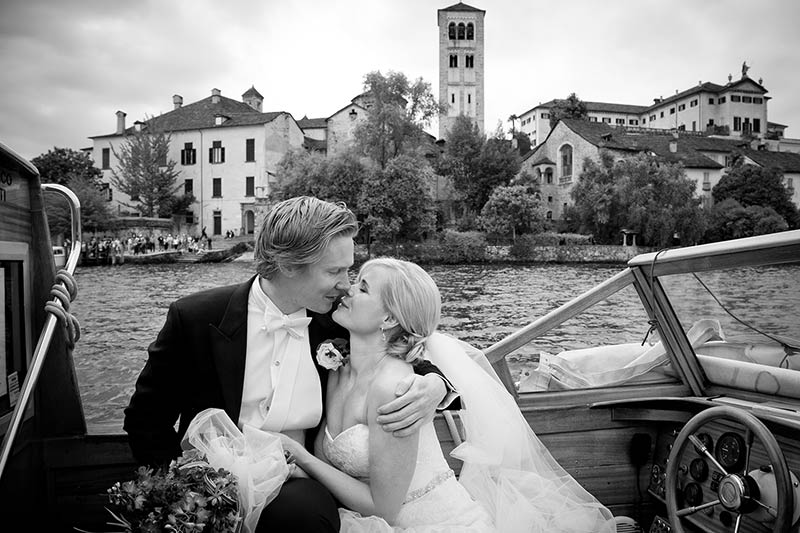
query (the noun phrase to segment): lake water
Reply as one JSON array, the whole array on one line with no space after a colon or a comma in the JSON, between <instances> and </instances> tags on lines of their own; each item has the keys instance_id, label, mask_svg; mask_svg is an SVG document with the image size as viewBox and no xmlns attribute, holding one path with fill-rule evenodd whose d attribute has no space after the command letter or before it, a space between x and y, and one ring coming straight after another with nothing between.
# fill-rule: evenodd
<instances>
[{"instance_id":1,"label":"lake water","mask_svg":"<svg viewBox=\"0 0 800 533\"><path fill-rule=\"evenodd\" d=\"M76 275L79 291L71 310L81 322L82 336L75 349L74 356L87 423L92 432L121 432L123 410L129 400L136 379L146 360L147 348L163 325L169 304L177 298L203 289L245 281L255 272L253 262L232 262L216 264L125 265L116 267L78 267ZM567 265L539 264L535 265L488 265L430 266L426 268L439 285L443 299L441 330L484 349L618 272L622 265L573 264ZM632 288L627 289L509 356L507 360L516 379L522 367L536 359L542 350L552 353L598 345L641 341L647 330L647 319ZM799 267L792 272L796 283L800 283Z\"/></svg>"}]
</instances>

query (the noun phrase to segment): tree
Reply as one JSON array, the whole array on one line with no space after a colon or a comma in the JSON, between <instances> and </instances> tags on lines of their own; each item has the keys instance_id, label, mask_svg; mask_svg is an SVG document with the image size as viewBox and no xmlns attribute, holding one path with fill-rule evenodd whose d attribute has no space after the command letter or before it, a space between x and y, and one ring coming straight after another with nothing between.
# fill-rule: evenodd
<instances>
[{"instance_id":1,"label":"tree","mask_svg":"<svg viewBox=\"0 0 800 533\"><path fill-rule=\"evenodd\" d=\"M403 73L389 72L386 77L378 71L367 73L364 82L364 90L371 102L366 120L356 127L354 134L358 146L383 169L391 158L412 152L422 144L427 137L423 130L442 109L431 92L430 84L418 78L412 85Z\"/></svg>"},{"instance_id":2,"label":"tree","mask_svg":"<svg viewBox=\"0 0 800 533\"><path fill-rule=\"evenodd\" d=\"M776 168L766 168L748 164L742 164L739 158L734 166L726 172L712 190L712 197L715 203L728 199L736 200L742 207L757 206L770 207L785 220L789 227L795 228L800 226L800 217L791 199L791 195L783 183L783 172Z\"/></svg>"},{"instance_id":3,"label":"tree","mask_svg":"<svg viewBox=\"0 0 800 533\"><path fill-rule=\"evenodd\" d=\"M498 129L495 134L486 140L482 148L477 167L478 181L473 202L476 211L482 208L496 187L506 185L519 173L521 166L521 159L511 142L505 139L502 130Z\"/></svg>"},{"instance_id":4,"label":"tree","mask_svg":"<svg viewBox=\"0 0 800 533\"><path fill-rule=\"evenodd\" d=\"M482 210L480 220L481 225L488 234L494 236L504 236L511 235L512 241L516 241L516 236L520 234L538 232L544 228L544 216L542 212L540 198L535 194L531 194L529 187L522 185L513 185L511 186L502 186L495 188Z\"/></svg>"},{"instance_id":5,"label":"tree","mask_svg":"<svg viewBox=\"0 0 800 533\"><path fill-rule=\"evenodd\" d=\"M278 186L273 194L275 200L281 200L297 196L308 195L331 201L343 201L356 212L363 184L368 172L367 167L353 150L346 151L329 158L314 152L308 152L302 149L288 151L278 165Z\"/></svg>"},{"instance_id":6,"label":"tree","mask_svg":"<svg viewBox=\"0 0 800 533\"><path fill-rule=\"evenodd\" d=\"M102 173L94 164L90 156L86 153L67 148L55 147L46 153L32 159L31 163L38 169L43 183L53 183L65 185L74 177L80 177L85 178L94 183L99 184Z\"/></svg>"},{"instance_id":7,"label":"tree","mask_svg":"<svg viewBox=\"0 0 800 533\"><path fill-rule=\"evenodd\" d=\"M642 236L644 242L656 246L670 246L676 233L683 243L696 242L704 233L704 220L699 200L694 193L696 184L687 178L681 165L665 163L654 156L642 154L615 162L609 154L602 154L600 164L587 160L572 192L575 208L571 211L580 221L582 230L591 230L598 241L607 243L615 242L623 228L634 230Z\"/></svg>"},{"instance_id":8,"label":"tree","mask_svg":"<svg viewBox=\"0 0 800 533\"><path fill-rule=\"evenodd\" d=\"M522 131L512 132L512 138L516 140L517 146L517 151L520 156L524 156L528 152L531 150L531 143L530 138L527 134Z\"/></svg>"},{"instance_id":9,"label":"tree","mask_svg":"<svg viewBox=\"0 0 800 533\"><path fill-rule=\"evenodd\" d=\"M435 205L431 189L435 177L433 171L423 158L403 155L391 159L384 170L377 168L365 179L358 210L363 217L363 226L370 240L378 240L386 242L396 242L400 240L419 240L435 229Z\"/></svg>"},{"instance_id":10,"label":"tree","mask_svg":"<svg viewBox=\"0 0 800 533\"><path fill-rule=\"evenodd\" d=\"M511 127L512 125L511 132L513 136L516 132L516 121L520 118L515 114L513 114L508 117L508 121L511 122Z\"/></svg>"},{"instance_id":11,"label":"tree","mask_svg":"<svg viewBox=\"0 0 800 533\"><path fill-rule=\"evenodd\" d=\"M101 191L93 179L86 175L79 174L71 176L65 185L76 195L80 203L81 213L81 229L85 232L96 232L109 228L113 223L114 218L111 214L105 192ZM71 237L71 214L67 201L59 194L47 192L45 196L47 206L46 213L51 235L55 236L61 234L67 237Z\"/></svg>"},{"instance_id":12,"label":"tree","mask_svg":"<svg viewBox=\"0 0 800 533\"><path fill-rule=\"evenodd\" d=\"M549 117L550 129L554 128L558 121L566 118L585 119L588 117L588 111L585 103L578 98L574 91L564 100L557 99L549 110Z\"/></svg>"},{"instance_id":13,"label":"tree","mask_svg":"<svg viewBox=\"0 0 800 533\"><path fill-rule=\"evenodd\" d=\"M143 217L170 216L176 203L173 198L179 187L176 182L180 172L175 170L176 161L168 159L170 136L162 131L147 132L144 128L126 137L120 146L118 151L112 147L112 151L119 162L118 168L112 171L111 182L119 190L129 196L133 204L124 204L139 211ZM193 199L176 202L179 204L191 204Z\"/></svg>"},{"instance_id":14,"label":"tree","mask_svg":"<svg viewBox=\"0 0 800 533\"><path fill-rule=\"evenodd\" d=\"M736 199L728 198L716 204L710 209L708 216L708 228L703 239L708 242L713 242L773 233L788 230L788 224L773 208L754 205L743 207Z\"/></svg>"}]
</instances>

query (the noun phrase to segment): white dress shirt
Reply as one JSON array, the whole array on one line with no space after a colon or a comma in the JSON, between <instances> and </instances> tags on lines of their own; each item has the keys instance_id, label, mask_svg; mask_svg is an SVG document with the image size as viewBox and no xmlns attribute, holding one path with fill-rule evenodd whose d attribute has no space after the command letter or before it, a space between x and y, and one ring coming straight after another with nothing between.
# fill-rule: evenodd
<instances>
[{"instance_id":1,"label":"white dress shirt","mask_svg":"<svg viewBox=\"0 0 800 533\"><path fill-rule=\"evenodd\" d=\"M265 326L269 318L300 319L306 318L306 310L302 309L289 315L284 315L264 292L259 283L260 277L256 277L251 287L248 300L246 359L241 409L238 426L242 429L245 424L268 431L283 432L302 443L305 430L318 426L322 413L322 391L318 373L310 353L307 325L293 328L301 337L297 337L284 328L268 332Z\"/></svg>"}]
</instances>

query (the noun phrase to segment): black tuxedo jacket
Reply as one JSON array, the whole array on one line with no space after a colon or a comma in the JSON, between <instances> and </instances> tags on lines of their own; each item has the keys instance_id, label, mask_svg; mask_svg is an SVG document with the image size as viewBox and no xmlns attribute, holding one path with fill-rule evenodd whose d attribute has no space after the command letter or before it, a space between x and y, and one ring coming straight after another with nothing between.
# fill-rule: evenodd
<instances>
[{"instance_id":1,"label":"black tuxedo jacket","mask_svg":"<svg viewBox=\"0 0 800 533\"><path fill-rule=\"evenodd\" d=\"M247 331L247 309L249 292L255 277L244 283L202 291L180 299L171 304L164 324L156 339L148 348L148 359L136 383L135 390L125 411L124 425L134 457L140 464L155 465L165 464L181 454L180 442L193 418L206 408L221 408L236 424L239 420L244 380ZM309 357L313 357L316 347L324 340L337 337L348 338L347 331L332 321L329 314L308 313L312 320L309 326ZM315 362L322 386L323 411L328 371ZM440 372L433 364L426 363L415 368L416 373ZM307 447L313 442L316 431L307 431Z\"/></svg>"}]
</instances>

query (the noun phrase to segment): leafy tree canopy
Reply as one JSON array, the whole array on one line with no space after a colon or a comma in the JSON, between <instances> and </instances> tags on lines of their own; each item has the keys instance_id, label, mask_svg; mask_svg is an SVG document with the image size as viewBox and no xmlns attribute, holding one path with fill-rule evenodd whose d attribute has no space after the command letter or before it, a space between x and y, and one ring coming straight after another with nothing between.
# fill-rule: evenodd
<instances>
[{"instance_id":1,"label":"leafy tree canopy","mask_svg":"<svg viewBox=\"0 0 800 533\"><path fill-rule=\"evenodd\" d=\"M65 185L74 177L85 178L92 182L99 184L102 173L95 165L87 153L67 148L55 147L46 153L32 159L31 163L38 169L43 183L53 183Z\"/></svg>"},{"instance_id":2,"label":"leafy tree canopy","mask_svg":"<svg viewBox=\"0 0 800 533\"><path fill-rule=\"evenodd\" d=\"M532 194L530 188L524 185L496 186L481 212L480 223L483 228L489 235L500 237L511 236L514 241L517 235L543 231L545 220L541 207L541 202L537 194Z\"/></svg>"},{"instance_id":3,"label":"leafy tree canopy","mask_svg":"<svg viewBox=\"0 0 800 533\"><path fill-rule=\"evenodd\" d=\"M105 192L101 191L91 177L84 175L72 175L65 185L78 197L81 208L81 226L82 232L93 232L102 231L110 227L115 217L111 214ZM47 205L46 213L51 236L62 234L65 238L71 238L71 214L66 200L62 195L46 191L45 198Z\"/></svg>"},{"instance_id":4,"label":"leafy tree canopy","mask_svg":"<svg viewBox=\"0 0 800 533\"><path fill-rule=\"evenodd\" d=\"M628 229L638 232L647 244L664 247L671 245L675 233L683 243L697 242L704 232L704 218L695 193L695 182L686 177L682 166L663 162L653 156L642 154L616 162L607 154L602 154L600 164L588 159L571 194L575 204L571 213L579 218L581 229L592 231L598 241L607 243L616 242L622 229Z\"/></svg>"},{"instance_id":5,"label":"leafy tree canopy","mask_svg":"<svg viewBox=\"0 0 800 533\"><path fill-rule=\"evenodd\" d=\"M395 242L405 240L418 240L424 238L428 232L433 232L435 228L435 208L432 189L435 179L433 171L425 160L419 157L404 155L390 159L385 169L375 169L366 179L362 188L358 211L363 217L363 226L369 239L387 242Z\"/></svg>"},{"instance_id":6,"label":"leafy tree canopy","mask_svg":"<svg viewBox=\"0 0 800 533\"><path fill-rule=\"evenodd\" d=\"M419 78L412 84L403 73L390 72L385 76L378 71L367 73L364 80L364 90L371 103L366 120L356 127L354 134L357 143L366 155L375 161L381 168L385 168L390 159L399 155L410 153L422 145L426 137L424 130L443 107L437 102L431 91L430 84Z\"/></svg>"},{"instance_id":7,"label":"leafy tree canopy","mask_svg":"<svg viewBox=\"0 0 800 533\"><path fill-rule=\"evenodd\" d=\"M112 169L111 183L118 189L130 197L133 204L124 204L139 211L144 217L167 216L173 213L176 206L190 204L194 199L175 202L174 197L180 185L176 184L180 172L175 169L176 161L168 159L171 136L161 131L149 132L143 129L126 137L117 150L112 147L112 151L119 162L118 169Z\"/></svg>"},{"instance_id":8,"label":"leafy tree canopy","mask_svg":"<svg viewBox=\"0 0 800 533\"><path fill-rule=\"evenodd\" d=\"M712 189L712 197L715 203L728 199L736 200L742 207L757 206L770 207L786 221L793 228L800 226L800 217L791 199L789 192L783 183L783 174L780 169L772 168L765 168L748 164L742 164L740 159L726 173Z\"/></svg>"},{"instance_id":9,"label":"leafy tree canopy","mask_svg":"<svg viewBox=\"0 0 800 533\"><path fill-rule=\"evenodd\" d=\"M588 111L585 103L577 97L576 93L572 92L566 99L559 99L555 100L554 105L550 108L549 113L550 129L554 128L558 121L565 118L586 119L588 116Z\"/></svg>"},{"instance_id":10,"label":"leafy tree canopy","mask_svg":"<svg viewBox=\"0 0 800 533\"><path fill-rule=\"evenodd\" d=\"M772 207L756 205L744 206L732 198L728 198L714 205L711 209L709 214L708 229L705 236L706 241L713 242L773 233L788 230L788 224Z\"/></svg>"}]
</instances>

